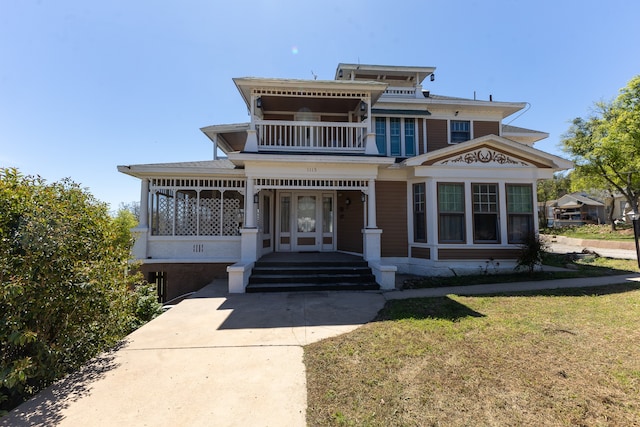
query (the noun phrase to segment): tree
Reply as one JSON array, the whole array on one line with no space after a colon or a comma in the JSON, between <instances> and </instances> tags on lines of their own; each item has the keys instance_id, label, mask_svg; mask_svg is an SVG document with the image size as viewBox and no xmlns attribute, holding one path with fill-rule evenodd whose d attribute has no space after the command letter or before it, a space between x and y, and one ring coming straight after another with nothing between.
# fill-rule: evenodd
<instances>
[{"instance_id":1,"label":"tree","mask_svg":"<svg viewBox=\"0 0 640 427\"><path fill-rule=\"evenodd\" d=\"M571 187L571 174L556 173L552 179L538 181L537 188L537 200L543 204L542 214L539 220L540 222L540 228L547 227L548 220L547 213L547 209L549 201L557 199L568 193Z\"/></svg>"},{"instance_id":2,"label":"tree","mask_svg":"<svg viewBox=\"0 0 640 427\"><path fill-rule=\"evenodd\" d=\"M640 195L640 128L640 75L635 77L621 90L619 95L611 102L600 102L595 104L595 111L589 118L575 118L562 140L563 150L571 156L576 166L575 173L577 178L590 183L592 187L622 194L634 213L638 213L638 199Z\"/></svg>"},{"instance_id":3,"label":"tree","mask_svg":"<svg viewBox=\"0 0 640 427\"><path fill-rule=\"evenodd\" d=\"M100 352L112 346L159 310L149 305L150 287L142 282L140 275L127 273L131 238L124 235L116 220L109 216L106 205L68 179L50 185L39 177L23 176L17 169L0 169L0 412L10 409L64 375L73 371Z\"/></svg>"}]
</instances>

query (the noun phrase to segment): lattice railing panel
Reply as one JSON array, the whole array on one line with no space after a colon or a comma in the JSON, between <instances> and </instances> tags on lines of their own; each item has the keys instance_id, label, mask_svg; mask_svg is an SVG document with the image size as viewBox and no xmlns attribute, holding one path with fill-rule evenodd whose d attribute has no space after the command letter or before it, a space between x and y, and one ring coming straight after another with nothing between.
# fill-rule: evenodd
<instances>
[{"instance_id":1,"label":"lattice railing panel","mask_svg":"<svg viewBox=\"0 0 640 427\"><path fill-rule=\"evenodd\" d=\"M174 209L173 198L161 196L157 198L157 223L157 235L173 235L173 225Z\"/></svg>"},{"instance_id":2,"label":"lattice railing panel","mask_svg":"<svg viewBox=\"0 0 640 427\"><path fill-rule=\"evenodd\" d=\"M224 202L223 234L225 236L235 236L239 234L240 224L239 220L240 220L240 199L225 199Z\"/></svg>"},{"instance_id":3,"label":"lattice railing panel","mask_svg":"<svg viewBox=\"0 0 640 427\"><path fill-rule=\"evenodd\" d=\"M216 235L220 234L221 203L221 199L200 199L200 235Z\"/></svg>"},{"instance_id":4,"label":"lattice railing panel","mask_svg":"<svg viewBox=\"0 0 640 427\"><path fill-rule=\"evenodd\" d=\"M176 209L176 228L175 235L197 235L197 200L189 198L187 199L178 199Z\"/></svg>"}]
</instances>

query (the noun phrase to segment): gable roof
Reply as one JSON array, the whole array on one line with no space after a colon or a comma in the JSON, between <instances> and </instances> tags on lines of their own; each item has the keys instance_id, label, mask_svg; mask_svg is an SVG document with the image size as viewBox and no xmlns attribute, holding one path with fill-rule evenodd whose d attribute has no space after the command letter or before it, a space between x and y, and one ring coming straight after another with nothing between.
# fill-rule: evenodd
<instances>
[{"instance_id":1,"label":"gable roof","mask_svg":"<svg viewBox=\"0 0 640 427\"><path fill-rule=\"evenodd\" d=\"M563 170L573 168L573 163L567 160L562 158L531 147L525 144L519 143L506 138L495 135L488 135L471 140L407 159L402 163L407 166L430 166L440 161L460 155L466 154L478 149L486 147L490 147L509 154L518 159L535 165L541 168L549 168L555 170Z\"/></svg>"},{"instance_id":2,"label":"gable roof","mask_svg":"<svg viewBox=\"0 0 640 427\"><path fill-rule=\"evenodd\" d=\"M572 194L567 194L561 197L556 201L557 207L562 208L567 208L578 207L583 205L592 206L605 206L602 202L598 201L580 193L570 193Z\"/></svg>"}]
</instances>

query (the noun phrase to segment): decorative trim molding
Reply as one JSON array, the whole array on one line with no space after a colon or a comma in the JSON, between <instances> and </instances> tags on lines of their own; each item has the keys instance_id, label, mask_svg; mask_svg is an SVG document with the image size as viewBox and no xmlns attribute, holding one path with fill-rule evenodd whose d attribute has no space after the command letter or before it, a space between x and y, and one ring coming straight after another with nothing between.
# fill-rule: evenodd
<instances>
[{"instance_id":1,"label":"decorative trim molding","mask_svg":"<svg viewBox=\"0 0 640 427\"><path fill-rule=\"evenodd\" d=\"M463 163L467 164L478 163L484 164L493 163L504 165L530 166L526 162L514 159L503 153L498 151L483 148L478 150L472 151L462 154L457 157L444 160L438 163L443 165L448 164L454 164Z\"/></svg>"}]
</instances>

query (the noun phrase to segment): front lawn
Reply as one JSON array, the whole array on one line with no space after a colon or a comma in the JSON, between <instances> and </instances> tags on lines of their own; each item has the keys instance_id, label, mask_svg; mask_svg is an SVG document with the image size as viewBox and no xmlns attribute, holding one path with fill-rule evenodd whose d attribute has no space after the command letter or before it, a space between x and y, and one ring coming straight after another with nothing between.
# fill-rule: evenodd
<instances>
[{"instance_id":1,"label":"front lawn","mask_svg":"<svg viewBox=\"0 0 640 427\"><path fill-rule=\"evenodd\" d=\"M577 227L571 227L555 228L541 229L539 233L551 235L559 235L574 238L593 240L628 241L634 241L633 228L629 225L618 226L616 231L612 231L610 225L597 225L590 224Z\"/></svg>"},{"instance_id":2,"label":"front lawn","mask_svg":"<svg viewBox=\"0 0 640 427\"><path fill-rule=\"evenodd\" d=\"M599 288L570 289L489 296L431 298L389 301L377 319L351 333L318 342L305 347L308 391L307 425L366 426L589 426L640 426L640 285L627 283Z\"/></svg>"}]
</instances>

